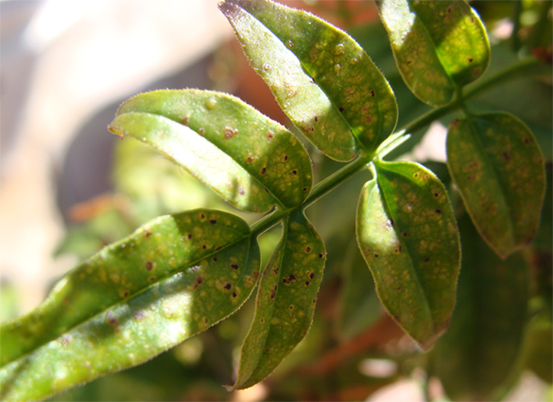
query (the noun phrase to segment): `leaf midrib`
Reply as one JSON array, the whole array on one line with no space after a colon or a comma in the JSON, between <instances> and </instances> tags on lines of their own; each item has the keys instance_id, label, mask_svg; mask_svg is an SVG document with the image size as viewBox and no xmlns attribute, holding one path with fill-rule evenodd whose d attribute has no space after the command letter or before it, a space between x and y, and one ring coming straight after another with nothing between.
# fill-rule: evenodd
<instances>
[{"instance_id":1,"label":"leaf midrib","mask_svg":"<svg viewBox=\"0 0 553 402\"><path fill-rule=\"evenodd\" d=\"M434 333L436 330L436 321L425 290L424 289L421 284L421 281L410 254L409 249L406 245L403 239L397 231L396 224L393 227L397 237L401 244L405 250L410 263L410 271L415 275L413 275L416 280L418 287L421 291L424 297L425 306L426 306L431 320L432 326ZM379 190L379 192L382 196L384 202L384 206L386 213L390 216L394 216L389 212L391 211L385 192L380 188L382 188L379 177L377 175L377 179ZM398 172L392 171L394 173L398 174ZM389 170L382 167L379 168ZM425 343L429 342L425 339ZM397 219L394 221L397 222ZM431 334L432 336L435 334Z\"/></svg>"}]
</instances>

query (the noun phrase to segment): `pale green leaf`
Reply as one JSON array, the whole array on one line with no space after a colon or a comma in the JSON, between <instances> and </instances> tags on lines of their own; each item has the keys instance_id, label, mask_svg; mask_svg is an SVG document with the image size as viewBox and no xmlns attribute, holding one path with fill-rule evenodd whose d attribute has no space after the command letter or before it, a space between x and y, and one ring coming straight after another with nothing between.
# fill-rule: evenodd
<instances>
[{"instance_id":1,"label":"pale green leaf","mask_svg":"<svg viewBox=\"0 0 553 402\"><path fill-rule=\"evenodd\" d=\"M392 163L376 161L376 178L366 184L362 191L358 207L357 224L357 237L360 249L373 275L379 297L389 313L410 336L424 349L428 349L447 328L455 302L455 292L460 263L460 247L457 227L446 190L432 172L415 163L403 162Z\"/></svg>"},{"instance_id":2,"label":"pale green leaf","mask_svg":"<svg viewBox=\"0 0 553 402\"><path fill-rule=\"evenodd\" d=\"M147 224L125 239L106 248L71 271L59 281L48 298L34 311L23 317L4 324L0 328L1 361L0 388L3 400L30 400L39 399L106 374L139 364L209 327L236 311L250 295L259 275L259 250L247 224L236 216L219 211L201 209L179 214L161 217Z\"/></svg>"},{"instance_id":3,"label":"pale green leaf","mask_svg":"<svg viewBox=\"0 0 553 402\"><path fill-rule=\"evenodd\" d=\"M233 96L217 92L189 89L156 91L135 96L122 104L109 128L113 132L124 137L128 135L143 141L186 169L194 176L213 189L225 200L237 208L253 212L266 212L275 205L290 207L298 205L307 197L312 185L312 166L307 152L298 139L281 125L271 120Z\"/></svg>"},{"instance_id":4,"label":"pale green leaf","mask_svg":"<svg viewBox=\"0 0 553 402\"><path fill-rule=\"evenodd\" d=\"M435 106L445 105L451 101L457 89L464 86L480 77L486 69L490 60L490 48L485 28L474 10L463 0L418 1L408 0L378 0L381 18L388 31L391 45L398 67L407 85L419 99L428 104Z\"/></svg>"},{"instance_id":5,"label":"pale green leaf","mask_svg":"<svg viewBox=\"0 0 553 402\"><path fill-rule=\"evenodd\" d=\"M326 255L323 241L313 227L301 212L296 212L286 219L282 239L263 272L261 276L256 302L256 310L250 330L242 346L238 376L234 388L241 389L250 387L267 377L306 335L311 325L318 292L322 277Z\"/></svg>"},{"instance_id":6,"label":"pale green leaf","mask_svg":"<svg viewBox=\"0 0 553 402\"><path fill-rule=\"evenodd\" d=\"M467 209L481 235L500 257L504 258L513 252L526 246L535 238L539 225L542 205L545 193L545 168L542 154L531 132L521 120L507 113L493 112L453 121L449 127L447 139L448 166L452 177L458 187Z\"/></svg>"},{"instance_id":7,"label":"pale green leaf","mask_svg":"<svg viewBox=\"0 0 553 402\"><path fill-rule=\"evenodd\" d=\"M252 66L269 86L277 101L294 124L310 141L329 157L341 161L348 161L354 158L361 147L371 154L394 129L397 121L397 107L394 95L386 79L359 45L347 34L310 13L294 9L266 0L228 0L219 6L233 26L247 56Z\"/></svg>"}]
</instances>

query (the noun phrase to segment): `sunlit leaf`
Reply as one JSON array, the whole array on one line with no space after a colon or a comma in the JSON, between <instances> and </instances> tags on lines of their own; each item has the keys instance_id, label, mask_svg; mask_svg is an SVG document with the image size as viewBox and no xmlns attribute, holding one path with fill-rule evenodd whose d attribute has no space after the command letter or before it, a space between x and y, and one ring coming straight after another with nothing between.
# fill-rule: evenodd
<instances>
[{"instance_id":1,"label":"sunlit leaf","mask_svg":"<svg viewBox=\"0 0 553 402\"><path fill-rule=\"evenodd\" d=\"M434 106L439 106L449 103L457 89L479 78L487 68L490 58L490 49L486 31L476 12L463 0L418 1L408 0L378 0L381 18L388 31L391 45L398 67L408 87L424 102Z\"/></svg>"},{"instance_id":2,"label":"sunlit leaf","mask_svg":"<svg viewBox=\"0 0 553 402\"><path fill-rule=\"evenodd\" d=\"M357 237L360 249L373 275L379 297L389 313L410 336L424 349L428 349L447 328L455 302L455 292L460 263L460 247L457 227L446 190L432 172L417 164L406 162L388 162L376 161L376 178L367 183L362 191L358 207L357 224Z\"/></svg>"},{"instance_id":3,"label":"sunlit leaf","mask_svg":"<svg viewBox=\"0 0 553 402\"><path fill-rule=\"evenodd\" d=\"M464 201L466 207L482 237L503 258L515 251L524 247L534 239L539 226L541 210L545 192L545 173L543 157L531 131L518 118L506 113L495 112L472 116L452 122L448 129L447 144L448 167Z\"/></svg>"},{"instance_id":4,"label":"sunlit leaf","mask_svg":"<svg viewBox=\"0 0 553 402\"><path fill-rule=\"evenodd\" d=\"M227 0L220 7L233 26L251 64L269 86L277 101L294 124L310 141L329 157L341 161L352 160L360 147L372 153L393 130L397 121L397 107L394 95L385 78L363 50L350 36L310 13L286 7L267 0Z\"/></svg>"},{"instance_id":5,"label":"sunlit leaf","mask_svg":"<svg viewBox=\"0 0 553 402\"><path fill-rule=\"evenodd\" d=\"M251 239L249 226L240 218L224 212L203 209L161 217L149 223L122 241L104 249L77 267L61 279L45 302L28 315L0 326L1 363L0 386L3 400L39 399L107 373L136 365L150 359L163 351L202 331L236 311L251 293L259 274L259 251L256 241Z\"/></svg>"},{"instance_id":6,"label":"sunlit leaf","mask_svg":"<svg viewBox=\"0 0 553 402\"><path fill-rule=\"evenodd\" d=\"M318 291L322 278L325 259L325 251L324 244L318 234L302 213L298 212L290 216L284 223L283 237L263 272L260 280L255 313L251 327L242 347L238 376L234 388L241 389L250 387L267 377L306 335L311 325Z\"/></svg>"},{"instance_id":7,"label":"sunlit leaf","mask_svg":"<svg viewBox=\"0 0 553 402\"><path fill-rule=\"evenodd\" d=\"M498 399L493 397L496 390L507 381L521 348L523 331L527 308L529 279L527 264L519 252L504 260L499 259L479 237L466 214L458 220L463 247L463 258L458 290L458 299L449 330L436 344L432 354L432 374L440 379L448 396L454 400L466 401L471 400L489 401Z\"/></svg>"},{"instance_id":8,"label":"sunlit leaf","mask_svg":"<svg viewBox=\"0 0 553 402\"><path fill-rule=\"evenodd\" d=\"M186 169L201 181L212 188L230 204L242 210L257 212L265 212L275 205L290 207L298 205L308 196L312 183L312 167L308 154L298 139L281 125L271 120L235 97L217 92L187 89L156 91L139 95L122 104L108 129L121 136L129 135L143 141Z\"/></svg>"}]
</instances>

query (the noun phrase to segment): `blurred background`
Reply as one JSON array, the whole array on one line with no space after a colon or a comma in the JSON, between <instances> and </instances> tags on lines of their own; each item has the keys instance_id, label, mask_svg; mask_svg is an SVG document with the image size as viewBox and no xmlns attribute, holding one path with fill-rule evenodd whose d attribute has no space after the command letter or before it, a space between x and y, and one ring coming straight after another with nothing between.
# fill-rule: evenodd
<instances>
[{"instance_id":1,"label":"blurred background","mask_svg":"<svg viewBox=\"0 0 553 402\"><path fill-rule=\"evenodd\" d=\"M133 140L121 141L106 130L119 104L136 93L157 89L190 88L213 89L235 94L282 124L290 125L265 85L248 65L227 21L217 9L217 0L61 0L5 1L0 2L0 320L26 313L40 303L60 275L107 244L122 238L146 221L159 215L203 206L231 210L210 191L164 159ZM369 273L359 256L353 235L353 217L359 189L369 176L362 174L340 187L340 195L325 198L307 211L327 244L329 258L315 323L307 338L266 383L243 392L228 393L220 384L232 383L235 358L253 312L252 302L218 326L139 367L101 379L58 396L54 400L265 400L425 400L419 384L426 373L417 368L426 358L382 311ZM358 40L389 80L399 101L400 115L399 127L430 109L410 94L398 73L374 5L368 1L286 1L288 5L308 9L347 30ZM551 82L542 77L512 84L519 86L474 100L483 109L512 110L532 128L545 154L551 156ZM496 71L517 57L500 44L512 34L511 2L472 2L486 22L496 49L490 71ZM445 183L448 179L443 163L446 126L453 116L415 135L395 156L407 153L409 158L430 164ZM537 375L527 375L508 400L543 400L551 388ZM306 144L313 158L316 180L331 174L338 166ZM527 14L520 30L535 24L541 2L526 1ZM280 237L278 228L264 236L261 244L265 260ZM444 397L438 380L430 383L429 393L437 400ZM365 287L341 291L353 278Z\"/></svg>"}]
</instances>

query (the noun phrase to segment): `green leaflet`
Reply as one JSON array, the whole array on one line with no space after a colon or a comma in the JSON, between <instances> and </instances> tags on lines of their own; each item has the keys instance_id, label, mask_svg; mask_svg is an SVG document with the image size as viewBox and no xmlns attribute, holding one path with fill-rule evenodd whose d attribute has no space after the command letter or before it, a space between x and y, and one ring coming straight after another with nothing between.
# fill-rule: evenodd
<instances>
[{"instance_id":1,"label":"green leaflet","mask_svg":"<svg viewBox=\"0 0 553 402\"><path fill-rule=\"evenodd\" d=\"M152 221L123 240L104 249L67 274L56 286L48 298L34 311L20 319L3 324L0 328L1 362L0 387L3 400L20 400L39 399L102 375L139 364L209 327L236 311L249 296L258 278L260 261L258 244L251 238L249 226L238 217L219 211L200 209L179 214L164 216Z\"/></svg>"},{"instance_id":2,"label":"green leaflet","mask_svg":"<svg viewBox=\"0 0 553 402\"><path fill-rule=\"evenodd\" d=\"M530 130L518 118L506 113L495 112L472 116L452 122L449 127L447 139L447 149L448 165L452 177L458 187L467 209L481 235L497 254L503 258L527 245L534 239L539 226L541 210L545 192L545 170L542 154Z\"/></svg>"},{"instance_id":3,"label":"green leaflet","mask_svg":"<svg viewBox=\"0 0 553 402\"><path fill-rule=\"evenodd\" d=\"M307 196L312 186L312 168L309 156L299 140L286 129L235 97L217 92L187 89L156 91L135 96L122 104L108 129L121 136L130 135L148 144L188 170L191 174L213 189L230 204L242 210L253 212L266 212L274 206L292 207L300 204Z\"/></svg>"},{"instance_id":4,"label":"green leaflet","mask_svg":"<svg viewBox=\"0 0 553 402\"><path fill-rule=\"evenodd\" d=\"M455 292L460 263L460 247L457 227L445 188L432 172L417 164L406 162L389 162L375 161L375 178L366 184L362 191L358 206L357 223L357 237L360 249L373 275L379 297L390 314L409 335L424 349L428 349L447 328L455 302Z\"/></svg>"},{"instance_id":5,"label":"green leaflet","mask_svg":"<svg viewBox=\"0 0 553 402\"><path fill-rule=\"evenodd\" d=\"M458 289L458 299L449 330L436 344L431 355L432 374L440 379L448 396L454 400L466 401L471 400L498 400L494 395L496 391L508 378L521 348L527 307L529 284L528 266L520 253L514 254L506 260L500 260L482 241L465 213L459 220L459 224L463 247L463 260Z\"/></svg>"},{"instance_id":6,"label":"green leaflet","mask_svg":"<svg viewBox=\"0 0 553 402\"><path fill-rule=\"evenodd\" d=\"M397 121L397 107L394 95L387 81L363 50L349 35L307 12L289 8L267 0L228 0L219 6L233 26L247 56L252 66L267 83L284 111L298 129L327 156L340 161L348 161L354 158L361 146L371 155L378 146L394 129Z\"/></svg>"},{"instance_id":7,"label":"green leaflet","mask_svg":"<svg viewBox=\"0 0 553 402\"><path fill-rule=\"evenodd\" d=\"M283 237L268 263L261 276L256 302L256 309L251 327L242 347L238 377L233 388L242 389L250 387L267 377L306 335L311 325L318 292L322 278L326 255L323 241L313 227L301 212L294 212L284 223Z\"/></svg>"},{"instance_id":8,"label":"green leaflet","mask_svg":"<svg viewBox=\"0 0 553 402\"><path fill-rule=\"evenodd\" d=\"M477 79L485 72L490 60L490 48L485 28L474 10L463 0L418 1L406 0L378 0L381 19L386 26L397 65L407 85L418 98L429 105L440 106L450 103L456 90Z\"/></svg>"}]
</instances>

